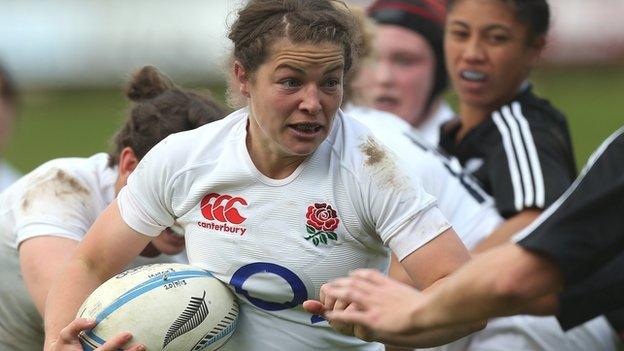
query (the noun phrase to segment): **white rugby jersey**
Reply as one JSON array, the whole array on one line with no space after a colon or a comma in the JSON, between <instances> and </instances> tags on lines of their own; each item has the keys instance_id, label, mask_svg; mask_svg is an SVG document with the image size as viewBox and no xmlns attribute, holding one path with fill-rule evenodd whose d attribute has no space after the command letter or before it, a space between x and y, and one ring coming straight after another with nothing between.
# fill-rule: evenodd
<instances>
[{"instance_id":1,"label":"white rugby jersey","mask_svg":"<svg viewBox=\"0 0 624 351\"><path fill-rule=\"evenodd\" d=\"M205 269L230 286L239 297L241 312L238 329L222 350L381 350L382 346L337 333L323 320L304 311L300 305L307 299L317 299L321 285L331 279L344 276L356 268L375 268L386 272L389 258L385 243L403 258L449 228L446 220L437 208L433 197L426 193L411 168L380 144L366 127L338 112L327 139L289 177L280 180L270 179L259 172L252 163L245 144L248 112L244 108L221 120L191 131L172 135L156 146L143 159L117 198L122 217L132 228L147 235L154 235L175 220L185 228L188 255L190 263Z\"/></svg>"},{"instance_id":2,"label":"white rugby jersey","mask_svg":"<svg viewBox=\"0 0 624 351\"><path fill-rule=\"evenodd\" d=\"M66 158L53 160L45 163L26 175L0 194L0 282L0 350L29 351L42 349L44 336L43 321L30 297L23 281L19 265L18 246L24 240L38 236L57 236L80 241L97 217L114 198L115 194L114 186L118 176L117 169L108 167L108 156L104 152L88 158ZM132 265L139 265L160 262L186 262L184 255L169 256L161 255L154 258L139 257Z\"/></svg>"},{"instance_id":3,"label":"white rugby jersey","mask_svg":"<svg viewBox=\"0 0 624 351\"><path fill-rule=\"evenodd\" d=\"M483 191L472 177L462 171L462 167L456 159L443 156L433 147L414 132L409 124L395 115L381 111L364 107L349 106L344 112L367 126L382 143L407 162L412 163L415 174L422 182L423 188L437 199L437 205L467 247L472 250L480 241L486 237L503 221L495 208L493 199Z\"/></svg>"},{"instance_id":4,"label":"white rugby jersey","mask_svg":"<svg viewBox=\"0 0 624 351\"><path fill-rule=\"evenodd\" d=\"M455 116L454 112L446 101L442 100L430 117L426 120L417 128L412 127L413 130L417 131L419 135L431 145L436 145L439 143L440 135L440 129L442 125L450 120Z\"/></svg>"}]
</instances>

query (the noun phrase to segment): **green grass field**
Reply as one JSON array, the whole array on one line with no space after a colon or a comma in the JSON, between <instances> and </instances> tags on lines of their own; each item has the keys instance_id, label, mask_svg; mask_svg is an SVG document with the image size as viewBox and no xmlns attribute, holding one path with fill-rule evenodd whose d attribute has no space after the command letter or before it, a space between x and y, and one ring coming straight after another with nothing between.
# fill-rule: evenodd
<instances>
[{"instance_id":1,"label":"green grass field","mask_svg":"<svg viewBox=\"0 0 624 351\"><path fill-rule=\"evenodd\" d=\"M100 151L108 151L108 141L114 132L122 122L129 106L119 90L80 90L78 91L59 91L29 92L24 95L19 120L15 128L15 132L5 152L6 158L19 169L25 172L51 158L73 156L87 156ZM565 69L543 69L536 72L533 78L538 93L547 98L568 116L579 166L584 164L591 151L596 148L603 139L624 123L624 67L619 68ZM213 95L223 101L223 87L212 87Z\"/></svg>"}]
</instances>

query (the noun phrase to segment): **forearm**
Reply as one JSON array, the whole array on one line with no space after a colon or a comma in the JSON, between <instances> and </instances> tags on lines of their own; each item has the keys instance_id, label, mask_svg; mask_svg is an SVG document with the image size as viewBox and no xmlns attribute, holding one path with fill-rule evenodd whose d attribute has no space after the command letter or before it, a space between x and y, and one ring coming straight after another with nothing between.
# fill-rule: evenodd
<instances>
[{"instance_id":1,"label":"forearm","mask_svg":"<svg viewBox=\"0 0 624 351\"><path fill-rule=\"evenodd\" d=\"M514 244L508 244L484 253L447 278L445 282L427 291L422 300L416 301L417 305L413 306L413 325L415 330L435 328L475 322L493 317L515 314L525 309L527 304L536 298L556 291L562 286L560 272L551 262L544 258L526 251Z\"/></svg>"},{"instance_id":2,"label":"forearm","mask_svg":"<svg viewBox=\"0 0 624 351\"><path fill-rule=\"evenodd\" d=\"M508 219L499 226L489 235L484 239L473 249L473 253L481 253L493 248L510 242L513 235L530 224L533 220L539 216L540 211L534 210L525 210Z\"/></svg>"},{"instance_id":3,"label":"forearm","mask_svg":"<svg viewBox=\"0 0 624 351\"><path fill-rule=\"evenodd\" d=\"M99 278L92 265L90 265L84 260L78 257L72 257L65 267L58 280L54 282L51 288L46 301L45 316L45 332L46 336L45 341L47 346L53 340L58 337L60 331L74 319L79 308L82 303L92 291L96 289L104 281Z\"/></svg>"},{"instance_id":4,"label":"forearm","mask_svg":"<svg viewBox=\"0 0 624 351\"><path fill-rule=\"evenodd\" d=\"M467 324L428 330L410 335L393 335L386 338L382 337L380 341L384 342L388 345L393 345L386 348L388 351L393 350L393 346L400 348L395 351L417 348L430 348L450 343L465 336L480 330L486 326L486 322L476 322Z\"/></svg>"},{"instance_id":5,"label":"forearm","mask_svg":"<svg viewBox=\"0 0 624 351\"><path fill-rule=\"evenodd\" d=\"M20 270L24 281L32 300L41 316L43 316L45 311L45 302L50 289L54 281L60 274L64 264L68 261L78 244L76 240L68 239L53 235L30 238L19 245Z\"/></svg>"}]
</instances>

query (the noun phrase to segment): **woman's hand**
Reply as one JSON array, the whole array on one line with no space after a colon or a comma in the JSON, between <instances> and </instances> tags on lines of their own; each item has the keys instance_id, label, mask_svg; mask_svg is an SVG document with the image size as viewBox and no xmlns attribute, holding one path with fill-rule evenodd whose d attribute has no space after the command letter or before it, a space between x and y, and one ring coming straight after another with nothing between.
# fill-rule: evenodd
<instances>
[{"instance_id":1,"label":"woman's hand","mask_svg":"<svg viewBox=\"0 0 624 351\"><path fill-rule=\"evenodd\" d=\"M355 307L347 309L326 309L325 316L334 323L356 324L373 331L379 336L386 334L395 335L408 334L414 332L413 317L412 311L409 307L415 302L422 299L423 294L414 288L390 278L375 270L356 270L349 277L337 279L323 286L327 300L340 300Z\"/></svg>"},{"instance_id":2,"label":"woman's hand","mask_svg":"<svg viewBox=\"0 0 624 351\"><path fill-rule=\"evenodd\" d=\"M79 339L79 335L81 331L92 329L96 326L95 320L93 320L82 318L77 318L70 323L69 325L62 329L58 337L50 341L45 349L47 351L84 351ZM115 351L121 348L125 345L132 339L132 335L126 332L124 333L120 333L107 341L101 346L95 349L95 351ZM133 345L126 349L128 351L143 351L147 349L142 345Z\"/></svg>"},{"instance_id":3,"label":"woman's hand","mask_svg":"<svg viewBox=\"0 0 624 351\"><path fill-rule=\"evenodd\" d=\"M305 310L312 314L325 316L328 311L355 311L356 307L354 304L341 299L337 299L329 295L325 292L329 284L325 284L321 287L319 301L315 300L309 300L304 302L303 306ZM331 327L342 334L357 337L366 341L372 341L372 335L369 330L361 325L349 322L344 322L336 320L328 320Z\"/></svg>"}]
</instances>

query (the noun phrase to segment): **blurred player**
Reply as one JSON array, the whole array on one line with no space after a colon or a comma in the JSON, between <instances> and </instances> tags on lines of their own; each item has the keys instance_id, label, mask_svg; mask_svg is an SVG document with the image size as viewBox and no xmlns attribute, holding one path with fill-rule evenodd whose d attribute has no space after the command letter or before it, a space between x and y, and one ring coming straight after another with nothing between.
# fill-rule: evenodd
<instances>
[{"instance_id":1,"label":"blurred player","mask_svg":"<svg viewBox=\"0 0 624 351\"><path fill-rule=\"evenodd\" d=\"M353 19L336 0L252 0L240 11L228 37L235 43L232 66L234 89L242 94L248 106L215 123L167 138L146 155L116 199L97 220L50 293L46 311L47 350L77 350L76 331L95 325L80 319L72 320L81 301L106 278L114 274L140 251L152 237L175 220L184 227L190 264L206 269L233 288L239 297L241 312L237 330L222 350L381 350L383 346L336 332L332 327L351 335L362 331L349 325L329 325L324 319L305 312L300 305L309 298L331 310L349 307L318 295L321 284L358 267L387 268L390 246L414 281L423 290L467 261L469 254L436 205L434 198L424 191L408 165L397 159L372 136L369 130L338 110L343 96L343 78L352 65L358 38ZM116 349L128 335L123 333L102 349ZM456 331L453 339L483 326L479 323Z\"/></svg>"},{"instance_id":2,"label":"blurred player","mask_svg":"<svg viewBox=\"0 0 624 351\"><path fill-rule=\"evenodd\" d=\"M42 350L44 337L42 316L45 309L45 300L51 284L60 272L60 268L71 255L101 211L112 201L140 160L152 146L169 134L194 128L223 117L224 112L209 98L179 89L152 67L146 67L134 76L127 89L127 97L135 103L126 122L114 138L114 148L110 154L101 153L88 158L63 158L47 162L26 175L0 195L0 282L0 349L23 351ZM184 251L184 238L167 228L148 245L134 262L133 266L161 262L187 262Z\"/></svg>"},{"instance_id":3,"label":"blurred player","mask_svg":"<svg viewBox=\"0 0 624 351\"><path fill-rule=\"evenodd\" d=\"M436 0L377 0L368 9L368 14L377 24L374 29L374 42L371 57L363 66L359 75L354 83L359 99L358 103L395 114L403 119L419 131L423 138L433 145L438 145L440 125L453 117L453 112L441 96L447 87L448 78L444 64L443 45L443 30L445 11L443 2Z\"/></svg>"},{"instance_id":4,"label":"blurred player","mask_svg":"<svg viewBox=\"0 0 624 351\"><path fill-rule=\"evenodd\" d=\"M550 13L546 0L519 1L487 0L450 0L448 4L445 40L445 55L450 78L459 98L459 119L447 123L442 130L440 146L452 155L456 156L468 172L472 173L495 199L499 213L518 229L522 228L538 216L541 211L556 200L575 179L576 170L567 123L564 116L546 101L534 95L528 77L545 45ZM484 250L508 241L510 236L489 238L480 248Z\"/></svg>"},{"instance_id":5,"label":"blurred player","mask_svg":"<svg viewBox=\"0 0 624 351\"><path fill-rule=\"evenodd\" d=\"M6 143L12 130L12 125L15 119L17 104L17 93L11 78L6 70L0 64L0 153L4 148ZM20 175L14 168L1 158L0 159L0 191L6 188L18 179L19 179Z\"/></svg>"}]
</instances>

